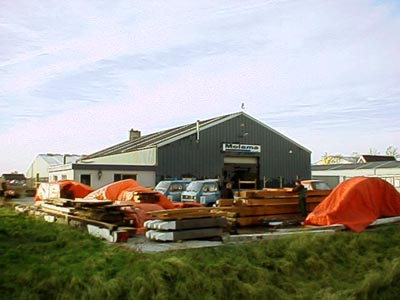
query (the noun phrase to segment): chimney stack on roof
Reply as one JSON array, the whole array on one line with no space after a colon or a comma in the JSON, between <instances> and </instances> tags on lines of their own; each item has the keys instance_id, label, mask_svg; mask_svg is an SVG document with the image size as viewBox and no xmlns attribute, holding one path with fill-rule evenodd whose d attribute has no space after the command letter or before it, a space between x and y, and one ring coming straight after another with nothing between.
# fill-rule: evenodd
<instances>
[{"instance_id":1,"label":"chimney stack on roof","mask_svg":"<svg viewBox=\"0 0 400 300\"><path fill-rule=\"evenodd\" d=\"M141 132L139 130L135 130L131 129L129 132L129 141L132 141L140 138L141 136Z\"/></svg>"}]
</instances>

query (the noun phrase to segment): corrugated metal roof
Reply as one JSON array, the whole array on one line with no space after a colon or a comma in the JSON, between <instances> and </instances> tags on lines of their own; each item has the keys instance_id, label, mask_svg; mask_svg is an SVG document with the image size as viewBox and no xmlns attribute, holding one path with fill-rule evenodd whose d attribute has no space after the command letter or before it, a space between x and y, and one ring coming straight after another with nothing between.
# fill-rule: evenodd
<instances>
[{"instance_id":1,"label":"corrugated metal roof","mask_svg":"<svg viewBox=\"0 0 400 300\"><path fill-rule=\"evenodd\" d=\"M400 161L381 161L377 162L362 163L354 164L349 164L327 165L314 165L311 167L312 171L316 171L337 170L347 170L366 169L370 169L391 168L400 168Z\"/></svg>"},{"instance_id":2,"label":"corrugated metal roof","mask_svg":"<svg viewBox=\"0 0 400 300\"><path fill-rule=\"evenodd\" d=\"M47 162L49 166L53 166L62 165L64 164L64 157L65 159L65 163L73 163L77 161L77 160L81 158L81 156L73 154L54 154L48 153L46 154L39 154L39 158L40 157Z\"/></svg>"},{"instance_id":3,"label":"corrugated metal roof","mask_svg":"<svg viewBox=\"0 0 400 300\"><path fill-rule=\"evenodd\" d=\"M152 147L164 145L192 134L196 132L197 122L193 123L158 132L146 135L136 139L126 141L110 147L91 154L90 154L82 159L88 159L118 154ZM216 122L236 116L241 113L232 114L218 117L203 121L199 121L199 125L200 131L205 129L205 126L216 123Z\"/></svg>"},{"instance_id":4,"label":"corrugated metal roof","mask_svg":"<svg viewBox=\"0 0 400 300\"><path fill-rule=\"evenodd\" d=\"M83 157L82 160L119 154L147 148L164 146L178 140L196 133L197 129L197 122L158 132L146 135L136 139L126 141ZM199 121L199 131L201 131L241 115L243 115L249 118L281 136L305 150L311 153L311 151L293 141L271 128L243 112L238 112L217 117L202 121Z\"/></svg>"}]
</instances>

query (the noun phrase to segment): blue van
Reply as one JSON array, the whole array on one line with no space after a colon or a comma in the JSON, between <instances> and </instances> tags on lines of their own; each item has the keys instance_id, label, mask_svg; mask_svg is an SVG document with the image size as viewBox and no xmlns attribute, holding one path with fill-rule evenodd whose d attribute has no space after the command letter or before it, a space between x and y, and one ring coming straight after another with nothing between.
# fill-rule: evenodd
<instances>
[{"instance_id":1,"label":"blue van","mask_svg":"<svg viewBox=\"0 0 400 300\"><path fill-rule=\"evenodd\" d=\"M216 202L221 196L220 191L219 180L208 179L206 180L201 180L193 181L187 186L186 190L181 195L181 202L196 202L200 203L205 206L213 206Z\"/></svg>"},{"instance_id":2,"label":"blue van","mask_svg":"<svg viewBox=\"0 0 400 300\"><path fill-rule=\"evenodd\" d=\"M156 191L164 195L171 201L177 202L181 201L181 193L186 190L186 188L190 182L189 180L165 180L159 182L154 189Z\"/></svg>"}]
</instances>

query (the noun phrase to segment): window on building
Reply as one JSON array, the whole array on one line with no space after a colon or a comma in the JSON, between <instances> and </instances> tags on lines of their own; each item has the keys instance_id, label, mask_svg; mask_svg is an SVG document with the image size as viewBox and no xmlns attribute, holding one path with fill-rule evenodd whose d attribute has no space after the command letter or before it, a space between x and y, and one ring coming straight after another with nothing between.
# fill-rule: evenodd
<instances>
[{"instance_id":1,"label":"window on building","mask_svg":"<svg viewBox=\"0 0 400 300\"><path fill-rule=\"evenodd\" d=\"M91 184L91 175L89 174L81 174L80 177L80 182L86 185L90 186Z\"/></svg>"},{"instance_id":2,"label":"window on building","mask_svg":"<svg viewBox=\"0 0 400 300\"><path fill-rule=\"evenodd\" d=\"M394 185L396 188L400 188L400 178L395 178Z\"/></svg>"},{"instance_id":3,"label":"window on building","mask_svg":"<svg viewBox=\"0 0 400 300\"><path fill-rule=\"evenodd\" d=\"M121 180L130 179L137 180L137 174L114 174L114 182L120 181Z\"/></svg>"},{"instance_id":4,"label":"window on building","mask_svg":"<svg viewBox=\"0 0 400 300\"><path fill-rule=\"evenodd\" d=\"M385 180L389 183L393 185L394 185L394 177L385 177L387 178L382 178Z\"/></svg>"},{"instance_id":5,"label":"window on building","mask_svg":"<svg viewBox=\"0 0 400 300\"><path fill-rule=\"evenodd\" d=\"M61 178L62 180L66 180L67 179L67 175L62 175Z\"/></svg>"},{"instance_id":6,"label":"window on building","mask_svg":"<svg viewBox=\"0 0 400 300\"><path fill-rule=\"evenodd\" d=\"M58 176L57 175L53 175L52 178L53 181L57 181L58 180Z\"/></svg>"}]
</instances>

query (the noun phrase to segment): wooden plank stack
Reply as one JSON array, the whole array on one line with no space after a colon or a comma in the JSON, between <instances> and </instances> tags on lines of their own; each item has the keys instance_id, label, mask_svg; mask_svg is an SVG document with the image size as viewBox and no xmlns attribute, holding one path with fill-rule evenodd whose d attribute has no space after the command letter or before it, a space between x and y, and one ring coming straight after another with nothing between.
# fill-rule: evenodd
<instances>
[{"instance_id":1,"label":"wooden plank stack","mask_svg":"<svg viewBox=\"0 0 400 300\"><path fill-rule=\"evenodd\" d=\"M226 225L226 218L221 216L217 213L212 213L212 208L198 207L193 208L187 208L158 211L149 212L148 214L152 215L153 219L145 222L144 225L147 230L146 233L146 237L151 240L166 242L200 239L222 239L223 235L223 230Z\"/></svg>"},{"instance_id":2,"label":"wooden plank stack","mask_svg":"<svg viewBox=\"0 0 400 300\"><path fill-rule=\"evenodd\" d=\"M74 200L61 198L56 198L52 199L47 199L43 201L42 208L47 212L60 212L67 213L79 217L83 219L87 219L116 224L117 225L123 225L123 219L124 215L119 206L115 205L111 205L113 201L107 200L94 200L78 199Z\"/></svg>"},{"instance_id":3,"label":"wooden plank stack","mask_svg":"<svg viewBox=\"0 0 400 300\"><path fill-rule=\"evenodd\" d=\"M233 228L267 224L272 221L291 220L303 220L299 206L298 194L290 189L264 189L262 190L254 190L240 191L234 199L221 199L217 201L216 209L220 211L227 219L228 223L228 227ZM332 191L307 191L306 194L307 211L310 212Z\"/></svg>"},{"instance_id":4,"label":"wooden plank stack","mask_svg":"<svg viewBox=\"0 0 400 300\"><path fill-rule=\"evenodd\" d=\"M35 205L36 213L42 212L45 220L49 222L60 222L84 229L91 234L105 239L111 242L124 242L135 233L135 228L126 223L124 219L124 212L120 208L127 205L116 205L110 200L97 200L75 199L75 200L63 198L48 198Z\"/></svg>"}]
</instances>

